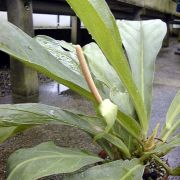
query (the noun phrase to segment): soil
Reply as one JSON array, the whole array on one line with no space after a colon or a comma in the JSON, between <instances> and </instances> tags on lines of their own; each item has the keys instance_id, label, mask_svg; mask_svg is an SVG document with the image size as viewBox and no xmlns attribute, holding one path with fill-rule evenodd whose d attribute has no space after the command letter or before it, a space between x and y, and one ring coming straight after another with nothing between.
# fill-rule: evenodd
<instances>
[{"instance_id":1,"label":"soil","mask_svg":"<svg viewBox=\"0 0 180 180\"><path fill-rule=\"evenodd\" d=\"M165 169L160 165L156 163L156 161L152 159L148 164L145 169L143 177L143 180L167 180L168 178L168 176ZM162 160L167 164L167 163L163 158Z\"/></svg>"}]
</instances>

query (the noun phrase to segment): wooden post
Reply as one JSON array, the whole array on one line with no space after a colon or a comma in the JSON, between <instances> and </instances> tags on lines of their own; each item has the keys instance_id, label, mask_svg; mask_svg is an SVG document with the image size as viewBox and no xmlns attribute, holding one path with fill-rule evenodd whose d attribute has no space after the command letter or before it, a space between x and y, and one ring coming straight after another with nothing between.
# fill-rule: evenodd
<instances>
[{"instance_id":1,"label":"wooden post","mask_svg":"<svg viewBox=\"0 0 180 180\"><path fill-rule=\"evenodd\" d=\"M32 101L31 98L39 97L38 96L38 83L37 72L34 70L15 60L11 57L10 64L11 71L11 75L12 91L14 99L19 99L18 103L19 102L26 102L33 101L34 103L34 98ZM29 0L6 0L7 9L8 15L8 19L9 21L17 26L25 32L31 36L34 36L33 24L32 13L32 2Z\"/></svg>"},{"instance_id":2,"label":"wooden post","mask_svg":"<svg viewBox=\"0 0 180 180\"><path fill-rule=\"evenodd\" d=\"M81 31L80 33L81 29L81 23L78 17L75 16L71 16L71 39L72 43L76 44L79 43L80 43L80 35Z\"/></svg>"}]
</instances>

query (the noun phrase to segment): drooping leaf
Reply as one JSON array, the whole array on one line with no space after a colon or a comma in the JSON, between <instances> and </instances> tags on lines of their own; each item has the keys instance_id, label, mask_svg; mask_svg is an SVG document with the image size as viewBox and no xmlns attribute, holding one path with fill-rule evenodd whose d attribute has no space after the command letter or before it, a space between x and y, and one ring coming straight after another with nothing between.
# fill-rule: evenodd
<instances>
[{"instance_id":1,"label":"drooping leaf","mask_svg":"<svg viewBox=\"0 0 180 180\"><path fill-rule=\"evenodd\" d=\"M66 148L62 148L55 145L55 144L51 142L47 142L28 149L21 149L13 153L8 160L8 169L9 175L7 179L8 180L18 180L22 179L27 180L35 180L42 177L54 174L63 173L68 173L73 172L79 169L84 166L95 163L101 161L102 161L102 159L92 154L85 152L77 150L74 150Z\"/></svg>"},{"instance_id":2,"label":"drooping leaf","mask_svg":"<svg viewBox=\"0 0 180 180\"><path fill-rule=\"evenodd\" d=\"M28 103L26 104L15 104L11 105L7 104L3 105L0 105L0 126L7 127L17 127L16 131L12 133L14 133L22 130L23 129L19 127L26 127L26 128L38 125L49 123L56 124L60 124L72 126L77 127L83 130L84 131L89 133L94 136L98 135L100 133L104 132L106 127L106 124L102 118L96 117L91 117L80 114L76 114L70 111L61 109L57 107L45 105L44 104L32 103ZM118 138L114 139L112 135L108 134L106 134L103 138L118 147L121 152L127 157L130 156L129 150L128 149L124 143ZM10 135L5 137L7 138L11 136L12 136L12 134L8 134Z\"/></svg>"},{"instance_id":3,"label":"drooping leaf","mask_svg":"<svg viewBox=\"0 0 180 180\"><path fill-rule=\"evenodd\" d=\"M154 76L154 70L156 57L162 45L162 42L167 31L167 29L166 25L163 21L159 20L134 21L120 20L118 20L117 23L121 36L123 44L127 53L128 58L131 68L134 81L136 84L143 100L145 104L148 116L149 119L150 115L151 109L152 89Z\"/></svg>"},{"instance_id":4,"label":"drooping leaf","mask_svg":"<svg viewBox=\"0 0 180 180\"><path fill-rule=\"evenodd\" d=\"M0 126L9 127L14 126L27 125L31 126L43 124L48 123L57 123L69 125L77 127L92 134L95 134L99 132L102 132L106 125L104 121L95 117L91 117L75 114L73 112L61 109L57 107L36 103L28 103L24 104L14 104L12 105L8 104L0 105Z\"/></svg>"},{"instance_id":5,"label":"drooping leaf","mask_svg":"<svg viewBox=\"0 0 180 180\"><path fill-rule=\"evenodd\" d=\"M91 168L82 173L73 175L68 177L68 176L63 179L68 180L110 180L141 180L143 175L144 169L144 165L142 165L138 159L134 159L130 161L128 160L124 161L120 160L112 162L97 166Z\"/></svg>"},{"instance_id":6,"label":"drooping leaf","mask_svg":"<svg viewBox=\"0 0 180 180\"><path fill-rule=\"evenodd\" d=\"M133 80L129 65L124 54L120 37L117 26L115 20L106 3L105 0L98 1L94 0L83 1L81 0L66 0L84 24L87 29L102 50L104 54L117 73L132 99L141 123L143 133L146 135L148 128L147 120L147 116L143 101L137 88Z\"/></svg>"},{"instance_id":7,"label":"drooping leaf","mask_svg":"<svg viewBox=\"0 0 180 180\"><path fill-rule=\"evenodd\" d=\"M176 129L178 129L180 126L180 91L178 91L169 108L166 116L166 122L162 130L161 134L161 138L165 141L166 141L168 137L172 135Z\"/></svg>"},{"instance_id":8,"label":"drooping leaf","mask_svg":"<svg viewBox=\"0 0 180 180\"><path fill-rule=\"evenodd\" d=\"M11 137L16 134L32 127L32 125L24 125L12 126L8 126L4 125L6 126L0 126L0 143L2 143L10 137ZM0 124L4 124L2 123L1 122L1 117L0 119Z\"/></svg>"},{"instance_id":9,"label":"drooping leaf","mask_svg":"<svg viewBox=\"0 0 180 180\"><path fill-rule=\"evenodd\" d=\"M15 131L17 127L15 126L11 126L13 127L0 127L0 143L2 143L3 142L13 134L14 134L14 130Z\"/></svg>"},{"instance_id":10,"label":"drooping leaf","mask_svg":"<svg viewBox=\"0 0 180 180\"><path fill-rule=\"evenodd\" d=\"M37 41L26 34L21 30L12 24L8 22L4 21L2 21L0 27L0 50L14 57L18 60L31 67L51 78L56 81L63 84L68 87L82 95L90 99L94 99L91 94L83 77L79 74L78 74L75 68L74 69L71 67L77 67L73 64L71 64L71 60L72 56L68 57L66 52L65 51L61 51L62 55L59 59L55 58L52 54L45 50ZM66 63L66 59L67 61L69 63Z\"/></svg>"}]
</instances>

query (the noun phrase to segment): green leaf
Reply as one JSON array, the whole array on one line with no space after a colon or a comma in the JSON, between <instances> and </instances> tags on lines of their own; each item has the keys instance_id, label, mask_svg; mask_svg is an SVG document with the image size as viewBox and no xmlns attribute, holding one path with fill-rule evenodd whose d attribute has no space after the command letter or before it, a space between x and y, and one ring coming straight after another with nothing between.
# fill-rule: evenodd
<instances>
[{"instance_id":1,"label":"green leaf","mask_svg":"<svg viewBox=\"0 0 180 180\"><path fill-rule=\"evenodd\" d=\"M72 175L68 177L68 176L63 179L68 180L110 180L141 180L143 175L144 169L144 165L142 165L138 159L134 159L130 161L128 160L124 160L126 161L119 160L101 165L93 167L79 174Z\"/></svg>"},{"instance_id":2,"label":"green leaf","mask_svg":"<svg viewBox=\"0 0 180 180\"><path fill-rule=\"evenodd\" d=\"M32 103L28 103L26 104L15 104L11 105L7 104L3 105L0 105L0 126L9 127L16 126L21 129L19 129L21 131L23 130L19 127L26 127L26 128L47 123L68 125L80 128L84 131L89 133L95 136L103 132L104 132L105 128L106 128L106 124L102 118L98 117L91 117L74 113L70 111L61 109L57 107L45 105L44 104ZM108 134L103 138L105 139L119 148L122 153L127 157L131 155L130 154L128 149L124 143L119 139L118 138L114 139L112 135ZM18 129L15 132L17 133ZM12 135L11 133L10 136Z\"/></svg>"},{"instance_id":3,"label":"green leaf","mask_svg":"<svg viewBox=\"0 0 180 180\"><path fill-rule=\"evenodd\" d=\"M0 126L0 143L3 143L5 140L14 135L27 129L33 127L30 125L21 125L17 126L9 126L11 127L7 126L8 127L4 126ZM1 122L1 117L0 119L0 124Z\"/></svg>"},{"instance_id":4,"label":"green leaf","mask_svg":"<svg viewBox=\"0 0 180 180\"><path fill-rule=\"evenodd\" d=\"M140 126L137 121L134 120L134 119L119 111L118 110L117 118L117 122L128 132L140 142L141 142L141 141L143 138L142 130Z\"/></svg>"},{"instance_id":5,"label":"green leaf","mask_svg":"<svg viewBox=\"0 0 180 180\"><path fill-rule=\"evenodd\" d=\"M0 143L2 143L3 142L13 134L17 127L15 126L11 126L13 127L0 127Z\"/></svg>"},{"instance_id":6,"label":"green leaf","mask_svg":"<svg viewBox=\"0 0 180 180\"><path fill-rule=\"evenodd\" d=\"M101 161L102 161L102 159L96 156L82 151L69 149L67 148L63 148L55 146L55 144L51 142L46 142L48 143L43 143L32 148L19 150L13 153L8 160L8 169L9 175L7 179L8 180L17 180L21 179L26 180L35 180L42 177L54 174L61 173L68 173L73 172L79 169L84 166L95 163Z\"/></svg>"},{"instance_id":7,"label":"green leaf","mask_svg":"<svg viewBox=\"0 0 180 180\"><path fill-rule=\"evenodd\" d=\"M111 143L112 144L116 146L122 153L126 158L130 158L131 156L131 155L128 148L122 140L115 136L110 134L104 134L103 137L105 139Z\"/></svg>"},{"instance_id":8,"label":"green leaf","mask_svg":"<svg viewBox=\"0 0 180 180\"><path fill-rule=\"evenodd\" d=\"M97 79L105 84L109 89L113 87L117 87L120 91L124 91L125 90L122 83L113 67L111 66L101 50L96 43L92 42L93 43L88 44L83 47L83 51L91 71L96 78Z\"/></svg>"},{"instance_id":9,"label":"green leaf","mask_svg":"<svg viewBox=\"0 0 180 180\"><path fill-rule=\"evenodd\" d=\"M92 100L94 100L94 99L91 94L83 77L72 68L72 66L75 67L71 64L71 60L72 56L68 57L68 53L64 51L60 51L59 54L61 54L60 58L58 59L55 57L50 53L43 48L37 41L26 34L21 30L12 24L8 22L4 21L2 21L0 27L0 50L1 50L10 55L14 57L18 60L42 73L56 81L63 84L68 87L82 95ZM64 63L66 62L66 59L68 63ZM73 54L72 52L71 55Z\"/></svg>"},{"instance_id":10,"label":"green leaf","mask_svg":"<svg viewBox=\"0 0 180 180\"><path fill-rule=\"evenodd\" d=\"M124 54L121 41L120 36L115 20L106 3L105 0L98 1L96 0L91 0L85 1L79 0L73 1L75 0L67 0L67 1L84 24L87 29L102 50L104 54L117 73L132 99L141 123L143 133L146 135L148 128L146 111L141 97L139 92L133 80L129 65Z\"/></svg>"},{"instance_id":11,"label":"green leaf","mask_svg":"<svg viewBox=\"0 0 180 180\"><path fill-rule=\"evenodd\" d=\"M56 40L50 37L42 35L39 35L35 37L35 40L49 52L58 60L65 66L76 74L77 74L82 77L83 77L81 73L80 66L79 68L79 63L78 59L76 55L76 50L74 46L70 43L63 41Z\"/></svg>"},{"instance_id":12,"label":"green leaf","mask_svg":"<svg viewBox=\"0 0 180 180\"><path fill-rule=\"evenodd\" d=\"M173 169L172 168L171 175L176 176L180 176L180 167L177 167Z\"/></svg>"},{"instance_id":13,"label":"green leaf","mask_svg":"<svg viewBox=\"0 0 180 180\"><path fill-rule=\"evenodd\" d=\"M176 119L174 123L171 127L170 129L166 129L166 126L164 130L163 128L162 140L165 141L174 134L176 130L180 127L180 119Z\"/></svg>"},{"instance_id":14,"label":"green leaf","mask_svg":"<svg viewBox=\"0 0 180 180\"><path fill-rule=\"evenodd\" d=\"M48 123L57 123L74 126L92 134L96 134L103 131L105 129L106 125L103 119L102 119L95 117L90 117L82 115L74 114L73 112L66 110L61 109L57 107L36 103L29 103L25 104L14 104L12 105L8 104L0 105L0 126L8 127L15 126L25 125L30 126L38 125Z\"/></svg>"},{"instance_id":15,"label":"green leaf","mask_svg":"<svg viewBox=\"0 0 180 180\"><path fill-rule=\"evenodd\" d=\"M169 136L173 134L176 129L180 127L180 91L178 91L169 108L166 116L166 122L162 130L161 135L161 137L165 142Z\"/></svg>"},{"instance_id":16,"label":"green leaf","mask_svg":"<svg viewBox=\"0 0 180 180\"><path fill-rule=\"evenodd\" d=\"M166 34L167 30L166 24L163 21L159 20L134 21L133 21L119 20L117 22L121 36L123 44L127 53L128 58L131 68L134 81L138 89L145 104L148 116L149 119L150 115L151 109L152 94L152 90L154 75L155 63L156 57L162 45L162 42Z\"/></svg>"}]
</instances>

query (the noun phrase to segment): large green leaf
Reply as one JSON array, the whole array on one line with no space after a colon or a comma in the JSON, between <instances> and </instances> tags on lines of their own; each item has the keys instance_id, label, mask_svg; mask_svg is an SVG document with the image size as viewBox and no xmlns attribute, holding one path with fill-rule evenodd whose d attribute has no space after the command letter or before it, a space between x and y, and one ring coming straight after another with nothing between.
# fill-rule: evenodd
<instances>
[{"instance_id":1,"label":"large green leaf","mask_svg":"<svg viewBox=\"0 0 180 180\"><path fill-rule=\"evenodd\" d=\"M89 90L86 83L81 75L74 70L73 72L72 68L73 64L71 66L70 56L69 58L65 52L66 51L61 51L58 53L62 53L62 56L58 59L53 56L47 51L34 39L29 36L12 24L8 22L4 21L2 21L0 27L0 50L1 50L14 57L18 60L33 68L34 68L44 74L56 81L65 85L74 90L80 94L90 99L94 99L89 91ZM68 63L65 63L67 59Z\"/></svg>"},{"instance_id":2,"label":"large green leaf","mask_svg":"<svg viewBox=\"0 0 180 180\"><path fill-rule=\"evenodd\" d=\"M43 124L48 123L57 123L69 125L77 127L82 129L92 134L95 134L101 132L105 129L106 125L104 121L102 119L94 117L90 117L78 114L76 114L70 111L61 109L57 107L36 103L27 103L25 104L12 104L14 105L8 104L0 105L0 126L9 127L11 126L28 125L30 126Z\"/></svg>"},{"instance_id":3,"label":"large green leaf","mask_svg":"<svg viewBox=\"0 0 180 180\"><path fill-rule=\"evenodd\" d=\"M144 165L140 163L141 162L137 159L134 159L130 161L128 160L124 161L120 160L112 162L97 166L91 168L79 174L77 174L64 178L66 180L108 180L141 180L143 175L144 169Z\"/></svg>"},{"instance_id":4,"label":"large green leaf","mask_svg":"<svg viewBox=\"0 0 180 180\"><path fill-rule=\"evenodd\" d=\"M13 153L8 160L8 169L9 175L7 179L8 180L35 180L41 177L59 173L68 173L73 172L79 169L84 166L95 163L101 161L102 161L102 159L92 154L86 152L64 148L59 147L55 146L55 144L51 142L46 142L48 143L43 143L39 145L32 148L19 150Z\"/></svg>"},{"instance_id":5,"label":"large green leaf","mask_svg":"<svg viewBox=\"0 0 180 180\"><path fill-rule=\"evenodd\" d=\"M70 111L61 109L57 107L45 105L44 104L28 103L26 104L17 104L11 105L7 104L3 105L0 105L0 126L7 127L17 127L16 131L10 132L6 135L6 139L7 138L18 132L23 130L23 129L19 127L24 127L26 128L38 125L47 123L60 124L68 125L80 128L84 131L89 133L95 136L105 131L106 125L105 121L101 118L95 117L90 117L80 114L76 114ZM127 147L123 142L123 141L118 138L116 138L112 135L110 134L106 134L106 135L102 137L119 148L118 149L126 156L124 157L130 157L130 155L129 151Z\"/></svg>"},{"instance_id":6,"label":"large green leaf","mask_svg":"<svg viewBox=\"0 0 180 180\"><path fill-rule=\"evenodd\" d=\"M123 44L127 53L128 59L131 67L133 78L144 102L145 103L148 116L148 119L150 116L151 108L152 90L156 57L161 47L163 39L166 33L167 29L166 25L163 21L159 20L134 21L118 20L117 23L121 36Z\"/></svg>"},{"instance_id":7,"label":"large green leaf","mask_svg":"<svg viewBox=\"0 0 180 180\"><path fill-rule=\"evenodd\" d=\"M172 135L175 130L180 127L180 91L178 91L169 108L166 116L166 122L162 130L161 135L161 137L165 142L169 136Z\"/></svg>"},{"instance_id":8,"label":"large green leaf","mask_svg":"<svg viewBox=\"0 0 180 180\"><path fill-rule=\"evenodd\" d=\"M119 32L114 18L108 6L104 0L96 1L98 0L83 0L85 1L79 0L67 0L67 1L82 21L89 32L102 50L104 54L111 64L116 71L122 82L126 88L130 95L134 104L141 123L143 133L146 135L148 129L147 118L145 107L139 92L133 80L129 65L124 54L121 41Z\"/></svg>"}]
</instances>

